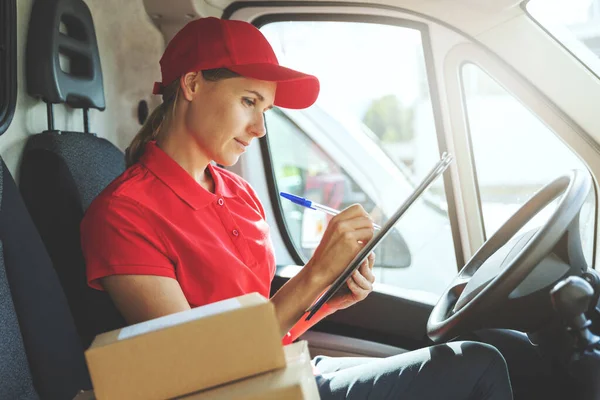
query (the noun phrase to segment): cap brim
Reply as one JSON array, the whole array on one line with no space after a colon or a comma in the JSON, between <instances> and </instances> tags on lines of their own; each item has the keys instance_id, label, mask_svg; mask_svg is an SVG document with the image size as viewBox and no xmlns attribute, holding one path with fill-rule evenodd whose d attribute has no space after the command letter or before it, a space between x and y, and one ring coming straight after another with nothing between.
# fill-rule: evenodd
<instances>
[{"instance_id":1,"label":"cap brim","mask_svg":"<svg viewBox=\"0 0 600 400\"><path fill-rule=\"evenodd\" d=\"M278 107L293 109L301 109L306 108L314 104L319 94L320 86L318 79L314 76L273 64L262 63L260 64L252 64L231 66L226 68L245 77L272 82L277 82L277 86L274 103Z\"/></svg>"}]
</instances>

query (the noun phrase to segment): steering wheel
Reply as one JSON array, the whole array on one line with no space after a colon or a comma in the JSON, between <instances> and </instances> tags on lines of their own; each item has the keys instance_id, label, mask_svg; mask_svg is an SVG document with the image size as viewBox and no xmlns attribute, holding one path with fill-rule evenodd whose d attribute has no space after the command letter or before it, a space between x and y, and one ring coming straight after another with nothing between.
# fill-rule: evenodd
<instances>
[{"instance_id":1,"label":"steering wheel","mask_svg":"<svg viewBox=\"0 0 600 400\"><path fill-rule=\"evenodd\" d=\"M540 262L548 256L574 222L578 239L578 216L592 185L590 174L586 171L574 170L559 177L542 188L515 213L471 258L444 292L431 312L427 325L427 334L435 342L443 342L478 328L495 327L510 327L506 326L481 326L483 321L501 317L498 313L499 305L505 304L514 298L515 289L525 280ZM554 212L542 226L519 236L515 236L527 222L553 201L560 197L558 204ZM553 282L545 282L545 284L532 289L532 284L525 285L530 293L537 291L549 302L549 287ZM505 315L510 314L510 309Z\"/></svg>"}]
</instances>

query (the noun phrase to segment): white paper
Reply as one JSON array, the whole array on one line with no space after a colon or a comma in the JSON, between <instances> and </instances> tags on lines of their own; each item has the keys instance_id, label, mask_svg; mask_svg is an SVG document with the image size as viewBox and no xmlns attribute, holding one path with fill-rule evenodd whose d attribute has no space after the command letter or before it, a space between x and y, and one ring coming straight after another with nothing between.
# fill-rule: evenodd
<instances>
[{"instance_id":1,"label":"white paper","mask_svg":"<svg viewBox=\"0 0 600 400\"><path fill-rule=\"evenodd\" d=\"M189 310L169 315L148 321L129 326L122 329L118 336L118 340L128 339L138 335L166 328L224 312L233 310L241 307L241 304L237 298L233 298L225 300Z\"/></svg>"}]
</instances>

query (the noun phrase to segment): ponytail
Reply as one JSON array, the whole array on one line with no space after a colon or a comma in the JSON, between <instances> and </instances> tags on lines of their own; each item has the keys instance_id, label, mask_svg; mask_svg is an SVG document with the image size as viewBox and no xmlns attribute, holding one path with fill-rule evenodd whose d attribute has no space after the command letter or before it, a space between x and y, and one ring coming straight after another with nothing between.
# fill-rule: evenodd
<instances>
[{"instance_id":1,"label":"ponytail","mask_svg":"<svg viewBox=\"0 0 600 400\"><path fill-rule=\"evenodd\" d=\"M163 102L154 109L134 138L129 146L126 150L125 155L126 167L128 168L138 162L144 153L147 142L157 139L160 134L166 130L174 116L177 100L179 96L179 78L165 88L163 94Z\"/></svg>"}]
</instances>

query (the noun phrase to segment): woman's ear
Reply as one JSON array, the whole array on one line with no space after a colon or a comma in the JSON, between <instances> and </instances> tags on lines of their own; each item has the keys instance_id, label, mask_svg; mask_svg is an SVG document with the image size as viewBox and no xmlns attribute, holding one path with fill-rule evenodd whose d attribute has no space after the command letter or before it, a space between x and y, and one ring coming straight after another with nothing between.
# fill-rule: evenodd
<instances>
[{"instance_id":1,"label":"woman's ear","mask_svg":"<svg viewBox=\"0 0 600 400\"><path fill-rule=\"evenodd\" d=\"M200 80L202 79L201 72L189 72L180 77L180 85L182 93L185 99L189 101L192 101L199 91L199 87L201 84Z\"/></svg>"}]
</instances>

